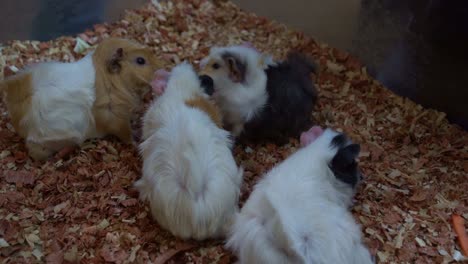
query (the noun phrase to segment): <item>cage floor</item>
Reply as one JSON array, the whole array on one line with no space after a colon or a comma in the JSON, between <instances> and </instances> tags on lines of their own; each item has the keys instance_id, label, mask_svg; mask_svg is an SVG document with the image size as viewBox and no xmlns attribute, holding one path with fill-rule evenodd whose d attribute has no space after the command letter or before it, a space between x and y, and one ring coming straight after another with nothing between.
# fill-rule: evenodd
<instances>
[{"instance_id":1,"label":"cage floor","mask_svg":"<svg viewBox=\"0 0 468 264\"><path fill-rule=\"evenodd\" d=\"M51 42L17 41L6 43L0 50L0 78L33 62L51 60L72 61L80 58L103 38L115 36L133 39L151 46L167 63L168 68L185 59L195 63L206 55L211 45L223 45L250 41L259 49L281 59L290 49L299 50L313 57L322 66L316 82L320 93L319 102L313 115L317 124L343 130L363 147L359 162L366 177L358 192L353 212L362 229L364 240L379 263L451 263L460 251L451 223L451 217L455 212L468 220L468 137L466 132L446 120L444 113L424 108L391 92L367 75L366 71L355 58L346 53L315 41L278 23L242 11L229 1L180 0L161 3L148 3L144 8L127 12L120 22L99 25L77 36L89 44L89 48L78 45L75 37L62 37ZM23 141L12 129L5 106L1 103L0 136L0 260L4 263L66 262L99 263L105 262L122 263L232 263L236 258L223 248L222 241L195 242L178 240L160 228L151 218L147 204L140 202L132 184L140 175L141 161L136 150L111 138L89 141L80 149L67 156L58 155L44 164L31 161L27 156ZM298 148L298 141L292 138L289 144L280 148L273 145L235 146L236 160L246 169L242 191L242 203L248 196L252 187L262 174Z\"/></svg>"}]
</instances>

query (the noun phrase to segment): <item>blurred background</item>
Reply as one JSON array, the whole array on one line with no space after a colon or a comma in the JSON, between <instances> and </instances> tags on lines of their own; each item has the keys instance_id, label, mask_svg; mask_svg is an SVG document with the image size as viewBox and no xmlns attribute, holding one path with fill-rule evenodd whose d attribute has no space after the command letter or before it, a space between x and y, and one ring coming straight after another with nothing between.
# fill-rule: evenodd
<instances>
[{"instance_id":1,"label":"blurred background","mask_svg":"<svg viewBox=\"0 0 468 264\"><path fill-rule=\"evenodd\" d=\"M370 74L396 93L410 98L426 107L433 108L447 113L450 120L468 130L468 0L290 0L286 1L274 0L232 0L242 8L284 23L330 45L350 52L359 58L367 67ZM81 32L97 23L111 22L119 19L125 9L139 7L150 0L0 0L0 42L31 39L45 41L64 35L72 35Z\"/></svg>"}]
</instances>

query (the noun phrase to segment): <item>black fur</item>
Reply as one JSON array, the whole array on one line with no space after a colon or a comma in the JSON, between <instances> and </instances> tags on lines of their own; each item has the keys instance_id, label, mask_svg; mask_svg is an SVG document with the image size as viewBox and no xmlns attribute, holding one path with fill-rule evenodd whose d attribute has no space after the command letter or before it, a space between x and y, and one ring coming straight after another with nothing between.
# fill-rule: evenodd
<instances>
[{"instance_id":1,"label":"black fur","mask_svg":"<svg viewBox=\"0 0 468 264\"><path fill-rule=\"evenodd\" d=\"M270 142L280 145L287 143L291 137L296 138L304 131L312 126L311 114L317 99L317 93L310 75L312 73L316 74L316 65L302 54L293 52L288 55L287 59L276 66L271 66L265 71L267 75L267 85L268 99L264 108L259 112L257 116L245 124L243 133L241 134L240 141L257 142Z\"/></svg>"},{"instance_id":2,"label":"black fur","mask_svg":"<svg viewBox=\"0 0 468 264\"><path fill-rule=\"evenodd\" d=\"M348 140L346 136L343 134L339 134L333 138L331 143L332 147L335 147L339 149L343 148L346 144Z\"/></svg>"},{"instance_id":3,"label":"black fur","mask_svg":"<svg viewBox=\"0 0 468 264\"><path fill-rule=\"evenodd\" d=\"M350 185L354 188L356 185L362 178L356 159L358 157L360 150L360 145L356 144L350 144L346 145L348 141L344 134L340 134L333 139L331 143L331 147L338 148L337 152L332 160L329 165L330 168L338 179Z\"/></svg>"},{"instance_id":4,"label":"black fur","mask_svg":"<svg viewBox=\"0 0 468 264\"><path fill-rule=\"evenodd\" d=\"M205 90L203 91L211 97L214 92L214 84L213 80L210 76L206 75L202 75L198 77L201 83L201 87Z\"/></svg>"}]
</instances>

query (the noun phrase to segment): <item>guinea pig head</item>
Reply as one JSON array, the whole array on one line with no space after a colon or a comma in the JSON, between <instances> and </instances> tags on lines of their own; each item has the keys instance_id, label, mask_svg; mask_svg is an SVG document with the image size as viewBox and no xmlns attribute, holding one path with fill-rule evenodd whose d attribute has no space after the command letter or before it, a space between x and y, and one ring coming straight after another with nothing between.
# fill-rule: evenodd
<instances>
[{"instance_id":1,"label":"guinea pig head","mask_svg":"<svg viewBox=\"0 0 468 264\"><path fill-rule=\"evenodd\" d=\"M116 82L121 82L123 87L139 94L149 91L151 86L150 84L153 79L155 71L163 67L163 63L158 59L151 49L129 40L116 38L110 38L101 42L94 53L94 57L95 65L101 69L101 74L105 75L112 80L114 86Z\"/></svg>"},{"instance_id":2,"label":"guinea pig head","mask_svg":"<svg viewBox=\"0 0 468 264\"><path fill-rule=\"evenodd\" d=\"M331 172L329 179L340 192L351 194L363 178L356 160L358 157L360 150L360 145L354 143L343 133L339 133L331 129L323 129L318 126L314 126L310 129L302 133L300 139L302 147L307 148L314 153L308 153L313 157L311 162L318 162L324 166L327 166Z\"/></svg>"},{"instance_id":3,"label":"guinea pig head","mask_svg":"<svg viewBox=\"0 0 468 264\"><path fill-rule=\"evenodd\" d=\"M214 88L215 92L231 89L235 89L234 86L239 86L252 87L260 79L265 79L265 74L264 70L268 67L266 56L262 54L252 47L245 45L238 45L240 46L218 47L214 47L210 50L210 54L200 62L200 66L201 70L199 74L202 75L209 76L213 81ZM264 89L266 87L260 87Z\"/></svg>"},{"instance_id":4,"label":"guinea pig head","mask_svg":"<svg viewBox=\"0 0 468 264\"><path fill-rule=\"evenodd\" d=\"M363 178L357 163L356 159L358 158L360 151L360 145L351 142L345 135L341 133L335 136L330 144L335 147L337 151L332 160L330 161L329 166L332 171L337 179L349 185L354 188Z\"/></svg>"}]
</instances>

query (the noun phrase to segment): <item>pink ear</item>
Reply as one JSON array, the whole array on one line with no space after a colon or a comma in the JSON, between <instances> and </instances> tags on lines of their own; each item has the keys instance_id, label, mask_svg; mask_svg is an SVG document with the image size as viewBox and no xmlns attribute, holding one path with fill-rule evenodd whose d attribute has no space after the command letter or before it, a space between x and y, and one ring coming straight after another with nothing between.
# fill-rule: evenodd
<instances>
[{"instance_id":1,"label":"pink ear","mask_svg":"<svg viewBox=\"0 0 468 264\"><path fill-rule=\"evenodd\" d=\"M159 96L163 94L167 85L167 82L159 80L153 80L151 84L153 92L157 95Z\"/></svg>"},{"instance_id":2,"label":"pink ear","mask_svg":"<svg viewBox=\"0 0 468 264\"><path fill-rule=\"evenodd\" d=\"M161 69L155 72L155 77L151 83L152 89L155 94L159 96L163 94L166 88L170 73L167 71L163 69Z\"/></svg>"},{"instance_id":3,"label":"pink ear","mask_svg":"<svg viewBox=\"0 0 468 264\"><path fill-rule=\"evenodd\" d=\"M304 147L310 144L323 134L324 130L319 126L313 126L312 128L305 132L302 132L300 138L300 143L302 147Z\"/></svg>"},{"instance_id":4,"label":"pink ear","mask_svg":"<svg viewBox=\"0 0 468 264\"><path fill-rule=\"evenodd\" d=\"M155 72L155 78L160 79L165 79L167 80L169 78L170 72L169 72L164 69L160 69Z\"/></svg>"}]
</instances>

